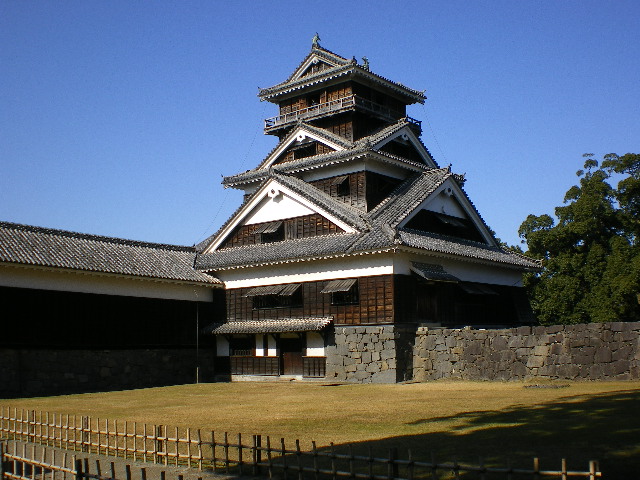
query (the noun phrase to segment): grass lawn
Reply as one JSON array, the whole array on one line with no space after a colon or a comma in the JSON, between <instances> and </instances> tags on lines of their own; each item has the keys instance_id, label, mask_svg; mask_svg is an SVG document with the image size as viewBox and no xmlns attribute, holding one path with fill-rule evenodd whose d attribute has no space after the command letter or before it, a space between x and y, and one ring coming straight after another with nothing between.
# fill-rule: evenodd
<instances>
[{"instance_id":1,"label":"grass lawn","mask_svg":"<svg viewBox=\"0 0 640 480\"><path fill-rule=\"evenodd\" d=\"M640 472L640 382L604 382L547 384L542 388L527 388L523 383L475 382L442 382L389 385L336 385L268 382L200 384L103 393L7 400L0 401L4 406L164 425L198 428L208 431L270 435L289 440L300 439L303 447L309 447L312 439L323 445L333 442L337 445L354 444L354 451L364 451L369 447L382 454L392 446L411 449L415 457L428 458L432 450L440 460L477 460L479 455L505 466L510 457L514 465L529 467L532 457L540 456L543 468L559 469L561 457L568 458L570 469L586 470L588 460L599 460L607 479Z\"/></svg>"}]
</instances>

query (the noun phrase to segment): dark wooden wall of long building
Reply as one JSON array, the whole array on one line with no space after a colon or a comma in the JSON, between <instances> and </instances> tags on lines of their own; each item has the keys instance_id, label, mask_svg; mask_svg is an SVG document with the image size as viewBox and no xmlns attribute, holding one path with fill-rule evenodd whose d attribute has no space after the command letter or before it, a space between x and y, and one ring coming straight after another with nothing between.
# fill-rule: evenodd
<instances>
[{"instance_id":1,"label":"dark wooden wall of long building","mask_svg":"<svg viewBox=\"0 0 640 480\"><path fill-rule=\"evenodd\" d=\"M0 347L52 348L139 348L164 347L191 347L195 345L198 337L197 328L224 318L224 293L221 288L214 291L215 302L201 302L55 291L7 287L0 287L0 301L3 306L0 340ZM199 341L203 344L211 339L200 337Z\"/></svg>"},{"instance_id":2,"label":"dark wooden wall of long building","mask_svg":"<svg viewBox=\"0 0 640 480\"><path fill-rule=\"evenodd\" d=\"M302 284L302 307L288 308L252 309L252 299L245 296L250 288L231 289L226 291L227 301L227 312L229 320L252 320L334 316L334 324L377 324L392 323L394 319L394 283L392 274L383 276L362 277L358 279L359 299L358 304L350 305L331 305L331 295L321 293L329 281L306 282Z\"/></svg>"},{"instance_id":3,"label":"dark wooden wall of long building","mask_svg":"<svg viewBox=\"0 0 640 480\"><path fill-rule=\"evenodd\" d=\"M345 231L332 222L318 214L312 214L306 216L296 217L289 219L283 220L284 236L284 240L313 237L321 235L344 232ZM243 225L237 228L221 248L227 248L248 245L261 244L262 240L261 234L253 233L265 223L259 223L260 224Z\"/></svg>"}]
</instances>

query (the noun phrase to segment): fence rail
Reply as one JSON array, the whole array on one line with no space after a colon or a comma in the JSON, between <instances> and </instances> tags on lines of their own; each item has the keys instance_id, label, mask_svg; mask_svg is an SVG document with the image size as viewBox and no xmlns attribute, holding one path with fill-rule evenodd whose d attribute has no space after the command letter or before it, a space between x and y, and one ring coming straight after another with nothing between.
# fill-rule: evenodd
<instances>
[{"instance_id":1,"label":"fence rail","mask_svg":"<svg viewBox=\"0 0 640 480\"><path fill-rule=\"evenodd\" d=\"M565 480L571 477L594 479L602 477L597 462L591 460L587 471L569 470L563 458L560 470L546 470L541 468L538 459L534 459L532 468L486 466L482 460L475 464L452 462L437 462L432 453L429 461L408 451L407 458L400 458L397 449L390 449L387 456L374 455L370 447L367 454L355 453L351 444L338 451L334 445L318 447L315 442L311 442L311 449L303 450L298 439L294 441L295 448L287 448L285 439L273 442L271 437L234 435L224 432L194 430L163 425L149 425L132 422L19 410L2 407L0 414L0 437L45 445L80 452L122 457L128 459L170 466L186 466L200 470L207 469L228 474L282 476L294 475L300 480L311 477L315 480L344 478L374 480L399 480L459 478L491 478L524 479L559 478Z\"/></svg>"}]
</instances>

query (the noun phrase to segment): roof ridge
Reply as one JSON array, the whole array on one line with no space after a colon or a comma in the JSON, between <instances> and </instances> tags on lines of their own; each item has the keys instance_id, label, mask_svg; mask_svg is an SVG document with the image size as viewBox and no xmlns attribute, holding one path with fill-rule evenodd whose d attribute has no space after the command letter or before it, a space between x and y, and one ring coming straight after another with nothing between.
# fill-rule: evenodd
<instances>
[{"instance_id":1,"label":"roof ridge","mask_svg":"<svg viewBox=\"0 0 640 480\"><path fill-rule=\"evenodd\" d=\"M176 251L195 252L194 246L188 246L167 244L127 239L122 238L76 232L74 231L29 225L3 221L0 221L0 229L8 229L38 233L63 237L74 238L101 242L141 247Z\"/></svg>"}]
</instances>

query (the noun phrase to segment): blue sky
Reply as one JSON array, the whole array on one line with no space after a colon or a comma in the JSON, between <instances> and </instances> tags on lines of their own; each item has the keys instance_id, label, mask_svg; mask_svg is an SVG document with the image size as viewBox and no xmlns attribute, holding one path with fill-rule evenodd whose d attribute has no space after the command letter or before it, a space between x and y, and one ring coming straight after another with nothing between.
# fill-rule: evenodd
<instances>
[{"instance_id":1,"label":"blue sky","mask_svg":"<svg viewBox=\"0 0 640 480\"><path fill-rule=\"evenodd\" d=\"M518 243L517 228L529 213L551 213L574 183L584 153L640 153L640 3L635 1L355 1L349 2L43 1L0 0L0 220L155 242L190 245L215 232L241 202L241 191L222 189L221 178L256 166L273 147L277 138L262 134L263 119L276 114L277 106L258 100L256 90L282 82L309 52L313 33L319 32L322 46L346 57L369 57L372 71L427 93L427 103L410 107L408 115L423 121L423 140L439 164L467 175L466 191L490 227L508 243Z\"/></svg>"}]
</instances>

